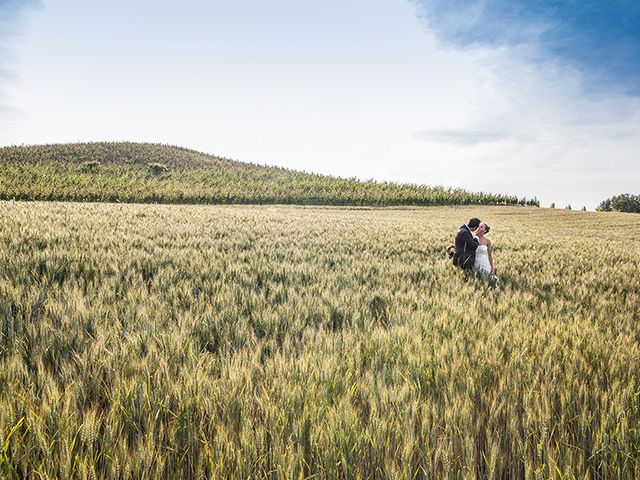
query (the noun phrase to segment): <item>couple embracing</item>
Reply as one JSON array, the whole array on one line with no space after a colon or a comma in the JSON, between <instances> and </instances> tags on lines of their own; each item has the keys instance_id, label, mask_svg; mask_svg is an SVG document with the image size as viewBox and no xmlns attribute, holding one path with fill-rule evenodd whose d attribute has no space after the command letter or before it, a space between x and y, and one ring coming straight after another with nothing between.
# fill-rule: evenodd
<instances>
[{"instance_id":1,"label":"couple embracing","mask_svg":"<svg viewBox=\"0 0 640 480\"><path fill-rule=\"evenodd\" d=\"M488 276L495 276L495 269L493 264L492 251L492 241L485 235L490 231L490 227L476 218L471 218L469 222L461 227L455 237L455 250L452 257L454 265L464 269Z\"/></svg>"}]
</instances>

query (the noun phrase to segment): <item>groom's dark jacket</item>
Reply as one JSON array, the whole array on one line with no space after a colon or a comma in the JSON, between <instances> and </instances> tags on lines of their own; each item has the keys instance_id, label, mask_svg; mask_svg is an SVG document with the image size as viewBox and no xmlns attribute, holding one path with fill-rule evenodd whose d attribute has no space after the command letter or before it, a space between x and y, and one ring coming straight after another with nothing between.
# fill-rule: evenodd
<instances>
[{"instance_id":1,"label":"groom's dark jacket","mask_svg":"<svg viewBox=\"0 0 640 480\"><path fill-rule=\"evenodd\" d=\"M463 225L459 230L455 238L455 252L453 258L453 264L464 269L472 269L475 261L475 253L479 243L473 237L470 230L467 225Z\"/></svg>"}]
</instances>

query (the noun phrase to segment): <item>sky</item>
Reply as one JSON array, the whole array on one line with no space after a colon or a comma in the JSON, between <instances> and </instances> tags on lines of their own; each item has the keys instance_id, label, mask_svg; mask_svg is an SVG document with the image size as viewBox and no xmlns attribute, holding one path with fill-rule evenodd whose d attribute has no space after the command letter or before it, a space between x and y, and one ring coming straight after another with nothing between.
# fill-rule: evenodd
<instances>
[{"instance_id":1,"label":"sky","mask_svg":"<svg viewBox=\"0 0 640 480\"><path fill-rule=\"evenodd\" d=\"M581 1L463 0L187 0L178 3L161 0L90 2L78 0L0 0L0 146L85 141L142 141L178 145L234 159L346 177L437 185L539 198L541 204L593 209L604 199L618 193L640 193L640 3L636 0Z\"/></svg>"}]
</instances>

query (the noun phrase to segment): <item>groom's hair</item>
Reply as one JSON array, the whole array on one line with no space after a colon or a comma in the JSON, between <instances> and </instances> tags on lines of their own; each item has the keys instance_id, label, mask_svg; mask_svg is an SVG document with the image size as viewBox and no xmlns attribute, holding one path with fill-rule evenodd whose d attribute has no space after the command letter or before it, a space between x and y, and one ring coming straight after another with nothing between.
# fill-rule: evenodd
<instances>
[{"instance_id":1,"label":"groom's hair","mask_svg":"<svg viewBox=\"0 0 640 480\"><path fill-rule=\"evenodd\" d=\"M480 219L476 218L471 218L468 223L468 227L471 229L477 229L481 222Z\"/></svg>"}]
</instances>

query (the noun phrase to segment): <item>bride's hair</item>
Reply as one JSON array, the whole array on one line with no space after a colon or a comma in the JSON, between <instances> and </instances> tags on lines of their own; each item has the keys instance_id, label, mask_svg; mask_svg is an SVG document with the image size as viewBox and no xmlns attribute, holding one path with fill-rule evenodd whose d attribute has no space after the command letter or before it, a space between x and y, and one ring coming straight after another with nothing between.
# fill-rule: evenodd
<instances>
[{"instance_id":1,"label":"bride's hair","mask_svg":"<svg viewBox=\"0 0 640 480\"><path fill-rule=\"evenodd\" d=\"M486 234L489 233L490 229L490 227L485 223L483 223L485 231L484 233Z\"/></svg>"}]
</instances>

